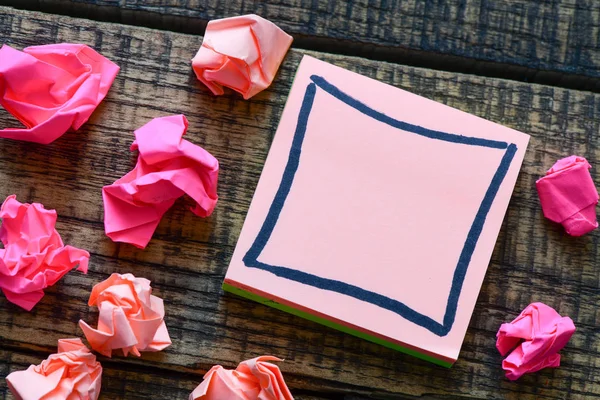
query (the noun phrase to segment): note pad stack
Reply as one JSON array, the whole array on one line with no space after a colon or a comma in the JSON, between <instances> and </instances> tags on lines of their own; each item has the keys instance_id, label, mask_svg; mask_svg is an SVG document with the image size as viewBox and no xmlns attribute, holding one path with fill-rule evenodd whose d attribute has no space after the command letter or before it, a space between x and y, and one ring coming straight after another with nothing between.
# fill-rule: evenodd
<instances>
[{"instance_id":1,"label":"note pad stack","mask_svg":"<svg viewBox=\"0 0 600 400\"><path fill-rule=\"evenodd\" d=\"M527 135L315 59L305 55L300 65L225 279L224 289L265 304L445 366L451 366L457 359L524 155L529 139Z\"/></svg>"}]
</instances>

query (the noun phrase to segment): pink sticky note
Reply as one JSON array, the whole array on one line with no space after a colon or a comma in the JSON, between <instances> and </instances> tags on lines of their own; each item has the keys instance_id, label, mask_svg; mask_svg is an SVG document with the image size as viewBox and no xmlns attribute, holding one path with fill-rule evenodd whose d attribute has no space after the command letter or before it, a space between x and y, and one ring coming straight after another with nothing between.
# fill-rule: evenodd
<instances>
[{"instance_id":1,"label":"pink sticky note","mask_svg":"<svg viewBox=\"0 0 600 400\"><path fill-rule=\"evenodd\" d=\"M271 22L257 15L252 14L209 21L202 45L192 61L192 67L198 79L202 82L216 95L224 94L223 86L228 87L242 94L244 99L248 99L268 87L272 82L280 65L292 42L293 38Z\"/></svg>"},{"instance_id":2,"label":"pink sticky note","mask_svg":"<svg viewBox=\"0 0 600 400\"><path fill-rule=\"evenodd\" d=\"M154 119L134 132L136 139L131 147L132 151L139 150L137 163L134 169L111 185L104 187L102 191L104 204L104 221L106 234L114 241L130 243L141 248L145 248L164 214L178 198L187 193L197 204L190 211L201 217L208 217L213 211L218 199L216 192L219 166L217 159L204 149L183 139L188 127L188 122L184 115L174 115Z\"/></svg>"},{"instance_id":3,"label":"pink sticky note","mask_svg":"<svg viewBox=\"0 0 600 400\"><path fill-rule=\"evenodd\" d=\"M456 360L498 235L529 139L527 135L306 56L300 65L225 279L225 289L278 303L284 308L309 313L324 323L411 353L444 365L450 365Z\"/></svg>"},{"instance_id":4,"label":"pink sticky note","mask_svg":"<svg viewBox=\"0 0 600 400\"><path fill-rule=\"evenodd\" d=\"M80 339L58 339L58 352L50 356L39 365L31 365L27 370L14 372L6 377L7 385L17 400L55 400L59 399L78 400L97 400L100 394L102 370L101 364L96 360L96 356L90 352Z\"/></svg>"},{"instance_id":5,"label":"pink sticky note","mask_svg":"<svg viewBox=\"0 0 600 400\"><path fill-rule=\"evenodd\" d=\"M79 324L92 348L104 356L111 357L113 349L121 349L126 357L130 353L139 357L143 351L155 352L163 350L171 344L170 338L164 320L165 313L163 300L153 295L149 280L142 278L137 278L131 274L120 274L114 273L106 280L94 286L88 304L92 306L97 306L99 310L99 318L97 330L80 319Z\"/></svg>"},{"instance_id":6,"label":"pink sticky note","mask_svg":"<svg viewBox=\"0 0 600 400\"><path fill-rule=\"evenodd\" d=\"M228 370L219 365L215 366L208 371L204 377L204 380L190 395L188 400L294 400L285 382L278 366L268 361L283 361L275 357L269 356L262 356L241 362L235 370Z\"/></svg>"},{"instance_id":7,"label":"pink sticky note","mask_svg":"<svg viewBox=\"0 0 600 400\"><path fill-rule=\"evenodd\" d=\"M598 202L599 196L589 171L592 167L585 158L572 155L556 162L551 169L547 171L546 175L537 181L536 185L545 217L554 222L561 223L569 235L576 236L581 236L597 228L598 224L595 209Z\"/></svg>"},{"instance_id":8,"label":"pink sticky note","mask_svg":"<svg viewBox=\"0 0 600 400\"><path fill-rule=\"evenodd\" d=\"M548 367L557 368L560 364L560 357L558 353L567 343L575 331L574 322L568 317L562 317L552 308L542 303L532 303L514 320L510 323L502 324L497 334L497 342L496 347L503 356L513 350L501 365L506 372L506 377L511 380L516 380L524 374L538 371Z\"/></svg>"},{"instance_id":9,"label":"pink sticky note","mask_svg":"<svg viewBox=\"0 0 600 400\"><path fill-rule=\"evenodd\" d=\"M57 139L70 129L77 130L88 120L92 113L107 94L119 70L118 66L86 45L64 43L24 48L22 52L5 45L0 50L0 104L25 125L27 129L11 128L0 130L0 137L47 144Z\"/></svg>"},{"instance_id":10,"label":"pink sticky note","mask_svg":"<svg viewBox=\"0 0 600 400\"><path fill-rule=\"evenodd\" d=\"M55 227L57 219L57 214L55 210L46 210L42 204L36 203L31 204L21 203L17 200L15 195L10 195L4 202L0 210L0 216L2 223L0 230L0 239L5 247L0 250L0 288L9 301L29 311L44 297L44 289L55 284L66 274L76 267L80 271L86 274L90 256L87 251L70 246L65 246Z\"/></svg>"}]
</instances>

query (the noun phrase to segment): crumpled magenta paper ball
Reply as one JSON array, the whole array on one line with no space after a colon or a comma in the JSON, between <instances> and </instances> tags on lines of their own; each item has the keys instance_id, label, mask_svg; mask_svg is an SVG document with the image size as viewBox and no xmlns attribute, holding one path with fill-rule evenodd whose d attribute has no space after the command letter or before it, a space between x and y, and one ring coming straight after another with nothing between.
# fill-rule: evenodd
<instances>
[{"instance_id":1,"label":"crumpled magenta paper ball","mask_svg":"<svg viewBox=\"0 0 600 400\"><path fill-rule=\"evenodd\" d=\"M554 222L562 224L568 234L572 236L581 236L597 228L598 226L596 211L599 195L589 171L591 166L584 157L570 156L557 161L545 175L537 181L536 185L544 216Z\"/></svg>"},{"instance_id":2,"label":"crumpled magenta paper ball","mask_svg":"<svg viewBox=\"0 0 600 400\"><path fill-rule=\"evenodd\" d=\"M202 45L192 61L192 67L198 79L202 82L216 95L224 94L223 86L233 89L243 95L244 99L248 99L268 87L272 82L280 65L292 42L293 38L271 22L257 15L252 14L242 16L213 20L208 23Z\"/></svg>"},{"instance_id":3,"label":"crumpled magenta paper ball","mask_svg":"<svg viewBox=\"0 0 600 400\"><path fill-rule=\"evenodd\" d=\"M77 130L85 123L108 92L119 70L118 66L86 45L63 43L25 48L22 52L5 45L0 50L0 104L16 118L25 125L27 129L11 128L0 130L0 137L18 140L47 144L59 138L70 129Z\"/></svg>"},{"instance_id":4,"label":"crumpled magenta paper ball","mask_svg":"<svg viewBox=\"0 0 600 400\"><path fill-rule=\"evenodd\" d=\"M560 357L558 353L567 343L575 331L574 322L568 317L562 317L552 308L542 303L532 303L512 322L502 324L497 334L497 341L496 346L503 357L511 350L514 349L503 362L502 366L506 373L506 377L511 380L516 380L524 374L538 371L544 368L550 367L557 368L560 364Z\"/></svg>"},{"instance_id":5,"label":"crumpled magenta paper ball","mask_svg":"<svg viewBox=\"0 0 600 400\"><path fill-rule=\"evenodd\" d=\"M59 339L58 344L58 353L51 355L38 366L31 365L27 370L14 372L7 376L6 380L9 388L18 400L97 400L100 394L102 369L101 365L81 340L77 339Z\"/></svg>"},{"instance_id":6,"label":"crumpled magenta paper ball","mask_svg":"<svg viewBox=\"0 0 600 400\"><path fill-rule=\"evenodd\" d=\"M11 195L4 202L0 210L0 216L2 223L0 230L0 239L5 247L0 250L0 288L9 301L29 311L43 298L45 288L53 285L67 273L78 265L77 270L86 274L90 256L87 251L70 246L64 246L63 242L55 227L57 219L57 214L55 210L46 210L43 205L38 203L28 204L19 203L15 195Z\"/></svg>"},{"instance_id":7,"label":"crumpled magenta paper ball","mask_svg":"<svg viewBox=\"0 0 600 400\"><path fill-rule=\"evenodd\" d=\"M220 366L215 366L206 373L203 382L189 395L189 400L294 400L285 382L278 366L267 361L283 361L275 357L269 356L262 356L253 359L241 362L235 370L228 370Z\"/></svg>"},{"instance_id":8,"label":"crumpled magenta paper ball","mask_svg":"<svg viewBox=\"0 0 600 400\"><path fill-rule=\"evenodd\" d=\"M188 128L188 121L184 115L175 115L154 119L135 131L135 141L131 147L132 151L139 150L137 163L134 169L111 185L105 186L102 190L104 206L104 218L105 232L113 241L129 243L144 249L150 240L162 217L178 198L186 194L196 202L191 211L202 218L212 214L218 200L217 187L219 163L209 152L183 138Z\"/></svg>"},{"instance_id":9,"label":"crumpled magenta paper ball","mask_svg":"<svg viewBox=\"0 0 600 400\"><path fill-rule=\"evenodd\" d=\"M162 350L172 344L164 320L165 314L163 300L151 294L152 289L149 280L135 277L131 274L122 274L113 273L108 279L94 286L88 304L92 306L97 306L99 310L98 328L96 330L80 319L79 324L92 348L104 356L111 357L113 349L121 349L126 357L130 352L139 357L142 351L154 352Z\"/></svg>"}]
</instances>

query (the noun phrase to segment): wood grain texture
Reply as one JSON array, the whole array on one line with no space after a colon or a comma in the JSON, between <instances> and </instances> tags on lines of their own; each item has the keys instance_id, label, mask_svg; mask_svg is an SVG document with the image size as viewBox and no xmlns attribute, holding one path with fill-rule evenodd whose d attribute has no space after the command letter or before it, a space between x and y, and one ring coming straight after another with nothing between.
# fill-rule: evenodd
<instances>
[{"instance_id":1,"label":"wood grain texture","mask_svg":"<svg viewBox=\"0 0 600 400\"><path fill-rule=\"evenodd\" d=\"M114 361L102 360L103 368L101 398L113 400L140 400L144 399L163 400L188 399L189 394L200 382L198 377L190 374L172 373L163 370L151 369L141 369ZM0 350L0 376L4 377L12 372L26 369L32 364L37 365L44 359L39 356L25 353ZM5 380L0 380L0 400L16 400L7 388ZM324 400L327 398L308 394L295 395L295 400ZM339 399L348 400L361 400L350 396Z\"/></svg>"},{"instance_id":2,"label":"wood grain texture","mask_svg":"<svg viewBox=\"0 0 600 400\"><path fill-rule=\"evenodd\" d=\"M600 91L600 80L584 78L600 78L600 6L596 0L387 0L273 0L267 1L221 0L0 0L1 4L85 17L198 34L203 34L207 20L249 13L256 13L276 23L296 38L295 45L303 48L365 57L436 69L486 75L588 90Z\"/></svg>"},{"instance_id":3,"label":"wood grain texture","mask_svg":"<svg viewBox=\"0 0 600 400\"><path fill-rule=\"evenodd\" d=\"M278 311L223 293L220 287L302 52L291 50L271 88L248 101L230 92L215 98L194 77L189 61L201 43L202 37L0 8L0 36L16 48L63 41L87 43L122 67L106 99L80 131L69 133L50 146L0 140L0 198L16 192L19 201L38 201L59 212L58 228L66 243L87 249L92 253L89 275L72 272L51 289L30 314L0 298L0 350L44 355L54 351L58 338L83 335L76 325L80 318L94 324L98 313L86 305L91 287L114 272L128 272L151 279L157 295L165 300L167 324L174 344L162 353L144 354L141 359L114 357L115 370L143 368L200 377L213 363L233 367L241 360L268 353L287 359L281 366L293 393L328 393L338 399L350 394L382 399L399 398L576 399L600 397L600 311L599 232L577 239L567 237L560 228L543 219L533 183L557 158L574 153L585 156L594 165L600 165L600 94L421 69L315 52L310 55L533 135L531 142L458 363L447 370ZM111 242L103 233L101 188L132 169L136 156L128 151L133 130L155 117L182 112L191 120L187 139L206 148L221 161L219 203L212 217L201 220L187 211L187 200L180 201L166 214L146 251ZM562 368L533 374L513 384L503 377L500 356L495 349L495 333L501 323L512 319L532 301L542 301L573 318L578 330L563 352ZM1 110L0 127L16 125L13 118ZM591 171L597 182L600 178L597 167Z\"/></svg>"}]
</instances>

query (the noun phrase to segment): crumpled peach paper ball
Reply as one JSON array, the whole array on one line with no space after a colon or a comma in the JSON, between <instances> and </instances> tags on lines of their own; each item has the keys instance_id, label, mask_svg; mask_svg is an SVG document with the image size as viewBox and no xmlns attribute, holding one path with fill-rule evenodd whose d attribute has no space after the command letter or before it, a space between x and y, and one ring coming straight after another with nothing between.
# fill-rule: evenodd
<instances>
[{"instance_id":1,"label":"crumpled peach paper ball","mask_svg":"<svg viewBox=\"0 0 600 400\"><path fill-rule=\"evenodd\" d=\"M154 119L135 131L135 141L131 147L132 151L139 150L138 160L134 169L111 185L105 186L102 190L104 205L104 216L105 232L113 241L130 243L140 248L146 247L165 212L171 207L178 198L186 194L192 198L196 204L190 211L201 217L207 217L212 213L218 200L217 187L219 164L216 158L202 148L182 138L188 127L188 121L184 115L174 115Z\"/></svg>"},{"instance_id":2,"label":"crumpled peach paper ball","mask_svg":"<svg viewBox=\"0 0 600 400\"><path fill-rule=\"evenodd\" d=\"M77 130L85 123L108 92L119 70L118 66L86 45L63 43L24 48L22 52L5 45L0 48L0 104L16 118L25 125L27 129L9 128L0 131L0 137L46 144L53 142L70 129Z\"/></svg>"},{"instance_id":3,"label":"crumpled peach paper ball","mask_svg":"<svg viewBox=\"0 0 600 400\"><path fill-rule=\"evenodd\" d=\"M198 79L202 82L216 95L224 94L223 86L229 87L243 95L244 99L248 99L268 87L272 82L280 65L292 42L293 38L271 22L257 15L252 14L242 16L213 20L208 23L202 45L192 61L192 67Z\"/></svg>"},{"instance_id":4,"label":"crumpled peach paper ball","mask_svg":"<svg viewBox=\"0 0 600 400\"><path fill-rule=\"evenodd\" d=\"M502 356L506 355L510 350L514 349L503 362L502 366L506 373L506 377L511 380L516 380L524 374L538 371L544 368L550 367L557 368L560 364L560 357L558 353L567 343L575 331L574 322L568 317L562 317L552 308L542 303L531 303L513 322L502 324L497 334L497 341L496 346Z\"/></svg>"},{"instance_id":5,"label":"crumpled peach paper ball","mask_svg":"<svg viewBox=\"0 0 600 400\"><path fill-rule=\"evenodd\" d=\"M150 280L142 278L137 278L130 274L122 274L113 273L108 279L94 286L88 304L92 306L97 306L99 310L98 328L96 330L80 319L79 324L92 348L104 356L111 357L113 349L121 349L126 357L130 352L139 357L142 351L154 352L162 350L172 344L164 320L165 314L163 300L151 294Z\"/></svg>"},{"instance_id":6,"label":"crumpled peach paper ball","mask_svg":"<svg viewBox=\"0 0 600 400\"><path fill-rule=\"evenodd\" d=\"M562 224L568 234L572 236L581 236L597 228L596 206L599 198L598 192L589 171L591 166L584 157L570 156L557 161L547 172L545 176L538 180L536 184L544 216L554 222Z\"/></svg>"},{"instance_id":7,"label":"crumpled peach paper ball","mask_svg":"<svg viewBox=\"0 0 600 400\"><path fill-rule=\"evenodd\" d=\"M267 361L283 361L275 357L269 356L262 356L253 359L241 362L235 370L228 370L219 365L212 367L205 375L203 381L190 395L188 400L294 400L285 382L278 366Z\"/></svg>"},{"instance_id":8,"label":"crumpled peach paper ball","mask_svg":"<svg viewBox=\"0 0 600 400\"><path fill-rule=\"evenodd\" d=\"M4 202L0 210L0 216L2 223L0 230L0 239L5 247L0 250L0 287L8 300L29 311L43 298L45 288L53 285L67 273L78 265L77 270L86 274L90 256L88 252L71 246L64 246L63 242L55 227L57 219L57 214L55 210L46 210L43 205L38 203L28 204L19 203L15 195L10 195Z\"/></svg>"},{"instance_id":9,"label":"crumpled peach paper ball","mask_svg":"<svg viewBox=\"0 0 600 400\"><path fill-rule=\"evenodd\" d=\"M81 340L82 339L59 339L58 344L58 353L51 355L38 366L31 365L27 370L14 372L6 377L8 387L18 400L97 400L100 394L102 369L101 365Z\"/></svg>"}]
</instances>

